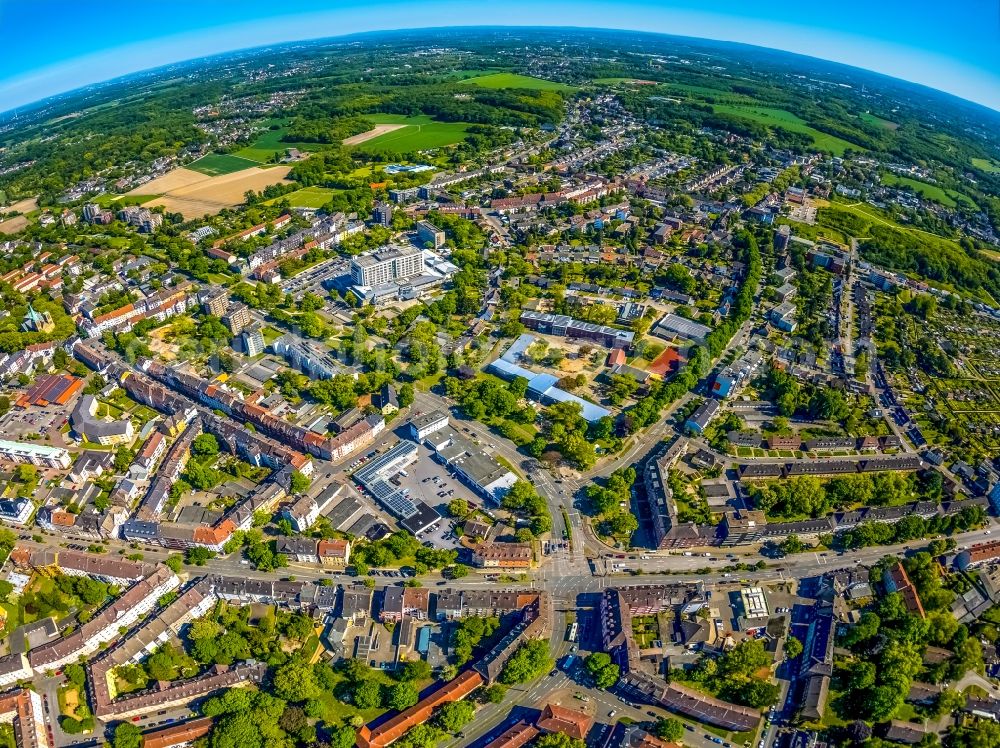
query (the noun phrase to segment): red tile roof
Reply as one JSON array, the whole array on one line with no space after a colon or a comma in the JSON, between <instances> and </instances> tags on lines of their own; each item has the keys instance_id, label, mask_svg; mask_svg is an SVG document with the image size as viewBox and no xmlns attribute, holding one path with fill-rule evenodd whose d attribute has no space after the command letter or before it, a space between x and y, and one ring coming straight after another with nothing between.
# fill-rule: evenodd
<instances>
[{"instance_id":1,"label":"red tile roof","mask_svg":"<svg viewBox=\"0 0 1000 748\"><path fill-rule=\"evenodd\" d=\"M548 732L559 732L582 741L593 726L594 719L585 713L551 704L547 704L536 724L542 730Z\"/></svg>"},{"instance_id":2,"label":"red tile roof","mask_svg":"<svg viewBox=\"0 0 1000 748\"><path fill-rule=\"evenodd\" d=\"M373 728L367 725L358 731L357 744L362 748L381 748L390 744L401 737L412 728L429 720L436 708L444 704L462 699L483 684L483 677L477 672L469 669L424 698L415 705Z\"/></svg>"}]
</instances>

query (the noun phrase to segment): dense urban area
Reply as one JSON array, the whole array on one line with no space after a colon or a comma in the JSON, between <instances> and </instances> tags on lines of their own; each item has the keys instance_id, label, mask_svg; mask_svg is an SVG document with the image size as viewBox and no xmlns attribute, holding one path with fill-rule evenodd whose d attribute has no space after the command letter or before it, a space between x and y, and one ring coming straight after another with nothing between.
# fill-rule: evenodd
<instances>
[{"instance_id":1,"label":"dense urban area","mask_svg":"<svg viewBox=\"0 0 1000 748\"><path fill-rule=\"evenodd\" d=\"M255 50L176 65L57 97L0 119L0 747L233 748L630 748L999 747L1000 737L1000 537L991 537L1000 508L1000 114L877 74L786 54L636 33L484 30L381 34Z\"/></svg>"}]
</instances>

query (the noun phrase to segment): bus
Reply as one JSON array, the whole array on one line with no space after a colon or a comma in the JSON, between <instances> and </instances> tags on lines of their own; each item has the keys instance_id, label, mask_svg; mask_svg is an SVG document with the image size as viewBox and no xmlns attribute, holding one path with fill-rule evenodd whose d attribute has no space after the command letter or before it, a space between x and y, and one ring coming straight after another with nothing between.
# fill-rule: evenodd
<instances>
[{"instance_id":1,"label":"bus","mask_svg":"<svg viewBox=\"0 0 1000 748\"><path fill-rule=\"evenodd\" d=\"M578 638L578 623L574 622L570 627L567 640L571 642L576 642Z\"/></svg>"}]
</instances>

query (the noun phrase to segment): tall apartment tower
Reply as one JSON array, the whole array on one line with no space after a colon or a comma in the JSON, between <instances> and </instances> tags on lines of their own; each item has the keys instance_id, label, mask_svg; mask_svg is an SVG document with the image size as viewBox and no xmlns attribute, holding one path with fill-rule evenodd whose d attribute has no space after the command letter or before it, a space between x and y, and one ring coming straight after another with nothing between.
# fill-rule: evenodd
<instances>
[{"instance_id":1,"label":"tall apartment tower","mask_svg":"<svg viewBox=\"0 0 1000 748\"><path fill-rule=\"evenodd\" d=\"M375 224L386 227L390 226L392 221L393 209L390 204L376 203L373 214L373 220Z\"/></svg>"}]
</instances>

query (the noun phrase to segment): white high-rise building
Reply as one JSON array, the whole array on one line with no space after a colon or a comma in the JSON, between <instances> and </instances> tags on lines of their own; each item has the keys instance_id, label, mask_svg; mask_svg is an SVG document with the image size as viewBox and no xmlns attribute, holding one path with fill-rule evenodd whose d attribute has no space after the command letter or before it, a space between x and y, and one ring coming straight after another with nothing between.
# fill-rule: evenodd
<instances>
[{"instance_id":1,"label":"white high-rise building","mask_svg":"<svg viewBox=\"0 0 1000 748\"><path fill-rule=\"evenodd\" d=\"M425 268L422 250L412 247L391 247L373 253L355 258L351 263L351 275L353 283L358 286L375 286L421 274Z\"/></svg>"}]
</instances>

